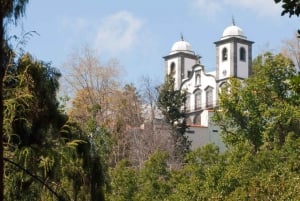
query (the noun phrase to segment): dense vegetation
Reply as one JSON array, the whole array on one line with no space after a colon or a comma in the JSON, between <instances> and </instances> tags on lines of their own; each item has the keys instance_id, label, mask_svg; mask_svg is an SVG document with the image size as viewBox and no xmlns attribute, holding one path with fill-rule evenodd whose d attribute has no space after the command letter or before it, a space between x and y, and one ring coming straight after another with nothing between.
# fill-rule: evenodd
<instances>
[{"instance_id":1,"label":"dense vegetation","mask_svg":"<svg viewBox=\"0 0 300 201\"><path fill-rule=\"evenodd\" d=\"M216 145L210 144L193 151L189 150L189 141L183 134L186 128L183 109L185 98L185 93L174 89L174 80L167 78L165 83L158 87L145 77L140 89L131 84L122 85L120 81L120 69L117 61L113 60L106 64L102 64L89 48L70 58L65 67L70 69L66 85L72 95L68 97L58 98L60 72L50 64L34 58L28 53L19 53L12 50L5 32L5 23L18 19L24 12L28 0L0 1L0 79L1 83L0 122L0 153L0 200L75 200L100 200L123 201L163 200L167 201L204 200L300 200L300 103L300 75L294 65L299 68L299 54L280 54L264 53L253 60L253 75L248 79L243 81L232 78L223 86L218 107L215 111L214 121L220 127L227 150L221 153ZM299 7L296 1L283 1L284 14L299 15ZM162 123L154 118L158 107L166 119Z\"/></svg>"},{"instance_id":2,"label":"dense vegetation","mask_svg":"<svg viewBox=\"0 0 300 201\"><path fill-rule=\"evenodd\" d=\"M141 129L136 127L143 121L147 121L146 116L141 115L142 100L131 84L121 89L117 87L109 93L118 93L118 99L108 103L107 108L115 107L115 112L105 116L105 108L91 103L98 98L96 91L91 88L80 89L74 100L73 106L66 110L56 98L60 73L49 64L34 59L28 53L14 59L4 79L4 95L5 171L5 192L6 200L105 200L195 200L299 200L300 142L300 129L299 86L293 81L298 79L298 75L291 60L281 54L276 55L267 52L253 60L254 73L249 79L242 81L232 78L221 90L219 107L215 112L215 122L220 126L227 150L221 153L216 145L208 145L193 151L183 151L183 159L178 159L176 146L154 146L149 142L154 140L161 129L152 127ZM178 128L176 124L160 134L162 145L175 143L174 133ZM175 92L171 90L164 90L164 86L160 88L159 98ZM171 140L161 138L168 133ZM129 107L132 113L127 115ZM135 122L129 117L135 117ZM145 158L138 158L143 154Z\"/></svg>"},{"instance_id":3,"label":"dense vegetation","mask_svg":"<svg viewBox=\"0 0 300 201\"><path fill-rule=\"evenodd\" d=\"M299 94L292 80L298 77L293 64L290 59L280 54L276 55L266 53L253 60L254 74L248 79L243 82L233 78L222 89L219 108L215 111L215 122L220 126L227 148L222 154L215 145L208 145L186 154L181 168L173 168L168 162L168 155L164 152L156 152L145 162L141 169L134 168L126 161L121 162L111 171L112 193L108 197L113 196L112 200L220 200L300 200L299 185L300 165L299 160L300 148L300 119Z\"/></svg>"}]
</instances>

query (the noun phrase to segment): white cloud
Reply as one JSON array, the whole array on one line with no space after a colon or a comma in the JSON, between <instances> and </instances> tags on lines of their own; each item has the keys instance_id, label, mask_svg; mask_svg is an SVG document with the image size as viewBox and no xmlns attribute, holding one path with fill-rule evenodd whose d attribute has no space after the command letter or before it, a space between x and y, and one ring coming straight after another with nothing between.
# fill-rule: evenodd
<instances>
[{"instance_id":1,"label":"white cloud","mask_svg":"<svg viewBox=\"0 0 300 201\"><path fill-rule=\"evenodd\" d=\"M115 54L128 50L134 46L137 40L139 31L140 31L143 23L140 19L136 18L130 13L126 11L121 11L103 19L97 32L96 41L95 43L98 49L102 52L104 51Z\"/></svg>"}]
</instances>

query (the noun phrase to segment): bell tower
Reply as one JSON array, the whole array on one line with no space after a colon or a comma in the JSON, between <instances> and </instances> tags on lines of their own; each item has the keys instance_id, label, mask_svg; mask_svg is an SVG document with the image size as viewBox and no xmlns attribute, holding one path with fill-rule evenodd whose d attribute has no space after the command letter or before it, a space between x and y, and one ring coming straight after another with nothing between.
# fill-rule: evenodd
<instances>
[{"instance_id":1,"label":"bell tower","mask_svg":"<svg viewBox=\"0 0 300 201\"><path fill-rule=\"evenodd\" d=\"M240 27L236 26L234 20L232 25L228 26L224 31L222 36L220 40L215 42L216 48L216 81L218 87L228 79L231 77L235 77L237 78L244 79L249 77L251 73L252 59L252 45L254 42L248 40L243 31Z\"/></svg>"},{"instance_id":2,"label":"bell tower","mask_svg":"<svg viewBox=\"0 0 300 201\"><path fill-rule=\"evenodd\" d=\"M167 56L163 57L165 61L165 73L166 75L170 74L174 77L175 81L175 88L176 90L181 89L181 85L184 80L189 78L191 75L192 71L192 67L196 64L200 62L200 57L197 55L195 53L192 49L192 47L189 42L185 41L181 35L181 39L173 44L170 52Z\"/></svg>"}]
</instances>

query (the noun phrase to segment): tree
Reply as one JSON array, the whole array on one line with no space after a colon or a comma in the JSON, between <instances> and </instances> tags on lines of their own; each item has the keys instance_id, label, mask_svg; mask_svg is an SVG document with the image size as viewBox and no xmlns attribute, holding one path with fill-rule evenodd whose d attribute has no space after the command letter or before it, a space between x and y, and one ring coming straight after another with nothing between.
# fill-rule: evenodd
<instances>
[{"instance_id":1,"label":"tree","mask_svg":"<svg viewBox=\"0 0 300 201\"><path fill-rule=\"evenodd\" d=\"M166 121L166 122L170 124L173 130L172 134L174 142L175 148L175 156L181 158L189 149L189 143L185 134L187 127L185 119L185 114L183 109L186 99L186 92L179 90L175 90L174 85L174 78L170 75L168 75L163 85L159 89L158 103L158 107L164 116Z\"/></svg>"},{"instance_id":2,"label":"tree","mask_svg":"<svg viewBox=\"0 0 300 201\"><path fill-rule=\"evenodd\" d=\"M215 178L219 178L221 174L217 170L222 167L218 165L220 160L219 151L217 147L209 144L196 150L192 151L185 155L185 164L181 169L175 170L171 173L170 186L172 186L172 195L171 193L167 200L173 201L180 200L209 200L214 196L212 192L215 186L209 185L206 183L210 183L217 182L212 179ZM210 174L207 173L210 172Z\"/></svg>"},{"instance_id":3,"label":"tree","mask_svg":"<svg viewBox=\"0 0 300 201\"><path fill-rule=\"evenodd\" d=\"M131 134L129 135L131 139L131 143L130 148L131 151L130 156L130 160L133 165L138 167L142 167L142 165L149 157L153 153L158 150L164 151L168 152L171 156L174 151L174 143L172 139L170 126L160 119L161 115L158 110L157 105L158 92L157 88L158 84L149 77L145 76L141 78L140 88L138 94L140 94L140 102L142 110L140 115L142 116L143 122L140 122L140 125L134 129L130 130Z\"/></svg>"},{"instance_id":4,"label":"tree","mask_svg":"<svg viewBox=\"0 0 300 201\"><path fill-rule=\"evenodd\" d=\"M157 88L158 84L153 81L150 77L144 76L141 80L141 89L140 89L142 96L143 99L142 100L143 103L145 108L144 109L145 111L144 118L152 123L155 119L158 111L157 106L158 95L158 91Z\"/></svg>"},{"instance_id":5,"label":"tree","mask_svg":"<svg viewBox=\"0 0 300 201\"><path fill-rule=\"evenodd\" d=\"M219 96L220 100L219 108L215 114L215 121L220 126L226 143L230 146L241 143L250 143L253 147L256 153L262 146L270 149L282 146L284 143L289 133L293 133L298 137L300 136L299 121L299 108L295 101L297 96L291 89L290 81L295 75L295 69L291 60L281 55L272 55L270 52L258 57L253 63L254 74L248 79L243 82L239 80L232 78L222 90Z\"/></svg>"},{"instance_id":6,"label":"tree","mask_svg":"<svg viewBox=\"0 0 300 201\"><path fill-rule=\"evenodd\" d=\"M165 152L156 151L158 152L153 153L149 159L145 163L140 172L138 180L138 189L135 195L135 200L143 201L152 200L163 200L171 193L169 183L170 175L168 170L167 163L168 154Z\"/></svg>"},{"instance_id":7,"label":"tree","mask_svg":"<svg viewBox=\"0 0 300 201\"><path fill-rule=\"evenodd\" d=\"M276 4L277 3L282 3L283 12L282 10L281 15L289 14L289 18L290 17L294 15L299 16L300 14L300 8L299 1L297 0L274 0Z\"/></svg>"},{"instance_id":8,"label":"tree","mask_svg":"<svg viewBox=\"0 0 300 201\"><path fill-rule=\"evenodd\" d=\"M165 83L159 88L158 105L159 108L166 119L167 122L179 129L182 134L186 126L182 120L183 120L185 116L184 111L182 107L183 107L186 100L186 94L183 92L179 90L175 90L174 85L174 78L170 75L169 74L166 78ZM182 127L182 131L181 130Z\"/></svg>"},{"instance_id":9,"label":"tree","mask_svg":"<svg viewBox=\"0 0 300 201\"><path fill-rule=\"evenodd\" d=\"M4 174L3 148L3 96L2 98L3 90L3 81L5 74L6 71L9 65L10 59L9 51L7 42L6 37L6 32L5 28L6 20L8 21L12 19L16 20L24 14L26 5L28 2L28 0L1 0L0 3L0 200L4 199L3 195L4 185L3 181L4 182L3 178Z\"/></svg>"},{"instance_id":10,"label":"tree","mask_svg":"<svg viewBox=\"0 0 300 201\"><path fill-rule=\"evenodd\" d=\"M133 84L126 84L121 91L117 92L117 97L119 98L114 98L113 101L115 106L116 120L116 129L114 131L115 146L119 148L114 149L113 157L115 157L115 162L125 159L129 159L131 163L135 165L138 163L140 150L135 140L143 134L140 128L143 122L141 97L137 91Z\"/></svg>"},{"instance_id":11,"label":"tree","mask_svg":"<svg viewBox=\"0 0 300 201\"><path fill-rule=\"evenodd\" d=\"M80 53L73 54L69 61L65 63L65 68L68 69L68 74L66 77L67 86L71 95L71 106L68 110L68 113L73 120L79 124L82 129L89 133L90 138L99 140L99 142L95 142L95 149L102 153L105 153L105 157L102 157L102 160L111 158L109 154L112 152L112 148L108 146L113 146L112 141L112 134L116 118L116 107L114 99L119 96L119 77L120 71L117 63L113 61L106 65L102 65L97 57L95 52L87 47L84 47ZM103 163L108 164L108 160ZM109 134L106 132L110 130ZM109 153L106 152L110 149Z\"/></svg>"},{"instance_id":12,"label":"tree","mask_svg":"<svg viewBox=\"0 0 300 201\"><path fill-rule=\"evenodd\" d=\"M107 193L108 200L115 201L124 201L124 200L128 201L132 201L134 200L134 196L138 189L137 180L137 173L136 171L129 162L128 160L122 160L117 164L115 168L110 169L111 181L111 188L110 193Z\"/></svg>"},{"instance_id":13,"label":"tree","mask_svg":"<svg viewBox=\"0 0 300 201\"><path fill-rule=\"evenodd\" d=\"M66 116L60 113L57 107L57 102L55 98L55 94L58 87L58 78L61 74L48 64L38 61L34 61L30 55L26 54L19 58L16 64L12 63L6 74L4 81L3 95L4 99L4 134L3 139L5 143L5 153L6 159L11 163L6 165L6 200L19 200L21 195L24 200L33 198L39 195L38 188L44 184L37 185L36 179L12 164L16 164L20 167L32 171L37 177L41 177L44 182L46 178L51 178L49 174L55 165L55 155L49 144L51 144L50 139L55 140L58 144L62 143L59 137L59 131L66 121ZM50 148L46 152L45 148ZM14 192L18 191L18 195ZM38 146L45 147L44 149Z\"/></svg>"},{"instance_id":14,"label":"tree","mask_svg":"<svg viewBox=\"0 0 300 201\"><path fill-rule=\"evenodd\" d=\"M18 59L11 66L8 70L4 82L4 125L5 159L10 162L6 166L5 190L6 200L45 200L55 196L59 200L69 200L71 196L75 200L79 199L84 200L103 200L103 192L101 192L103 184L102 166L99 159L92 154L92 146L86 134L73 122L72 122L61 108L56 98L56 94L58 89L58 80L60 73L48 63L35 60L28 54L24 54ZM50 191L44 191L45 187ZM89 189L91 193L86 193Z\"/></svg>"},{"instance_id":15,"label":"tree","mask_svg":"<svg viewBox=\"0 0 300 201\"><path fill-rule=\"evenodd\" d=\"M96 52L86 46L81 52L73 54L69 60L64 66L68 71L66 78L68 88L69 88L72 100L72 107L69 112L72 117L82 125L86 123L86 118L89 118L89 110L94 107L98 108L96 115L97 122L101 122L101 124L109 127L115 116L114 107L111 103L114 97L118 97L116 93L119 89L120 85L120 71L118 62L116 60L112 60L107 64L103 65L96 56Z\"/></svg>"},{"instance_id":16,"label":"tree","mask_svg":"<svg viewBox=\"0 0 300 201\"><path fill-rule=\"evenodd\" d=\"M283 55L284 55L289 58L294 62L295 66L299 71L300 69L300 43L299 34L295 33L293 37L294 38L288 39L283 41L283 46L281 51Z\"/></svg>"}]
</instances>

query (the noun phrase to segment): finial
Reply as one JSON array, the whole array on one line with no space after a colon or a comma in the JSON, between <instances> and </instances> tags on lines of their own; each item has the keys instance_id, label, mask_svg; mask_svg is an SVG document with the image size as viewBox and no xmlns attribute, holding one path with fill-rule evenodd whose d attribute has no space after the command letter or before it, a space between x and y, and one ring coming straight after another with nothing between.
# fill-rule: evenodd
<instances>
[{"instance_id":1,"label":"finial","mask_svg":"<svg viewBox=\"0 0 300 201\"><path fill-rule=\"evenodd\" d=\"M235 20L233 15L232 17L232 24L235 26L236 25Z\"/></svg>"},{"instance_id":2,"label":"finial","mask_svg":"<svg viewBox=\"0 0 300 201\"><path fill-rule=\"evenodd\" d=\"M181 40L184 41L183 34L181 32Z\"/></svg>"}]
</instances>

